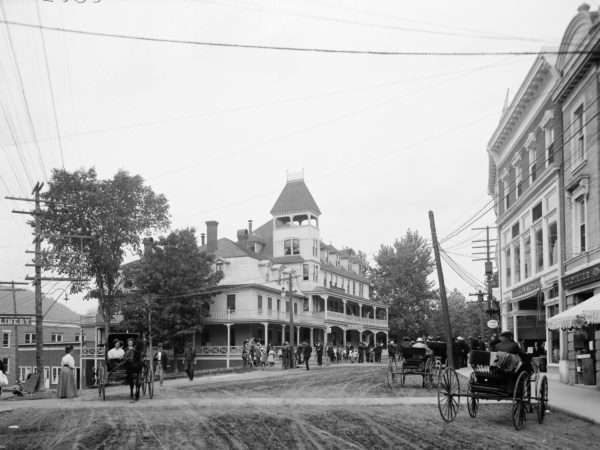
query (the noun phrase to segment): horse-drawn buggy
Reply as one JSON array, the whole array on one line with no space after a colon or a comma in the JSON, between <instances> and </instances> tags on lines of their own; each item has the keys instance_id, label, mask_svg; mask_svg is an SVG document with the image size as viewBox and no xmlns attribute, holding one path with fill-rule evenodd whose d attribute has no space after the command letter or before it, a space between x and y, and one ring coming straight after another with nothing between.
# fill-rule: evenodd
<instances>
[{"instance_id":1,"label":"horse-drawn buggy","mask_svg":"<svg viewBox=\"0 0 600 450\"><path fill-rule=\"evenodd\" d=\"M447 367L441 374L438 389L438 408L444 421L449 422L454 420L460 406L460 397L466 397L467 407L470 416L474 418L478 412L480 400L512 401L512 419L516 430L524 429L526 418L526 413L532 413L534 408L532 402L536 402L537 417L539 424L543 423L548 399L548 381L545 375L537 373L536 365L532 366L526 361L522 361L518 356L503 352L471 351L469 355L470 364L473 370L470 376L466 393L461 394L459 378L455 370ZM532 397L532 382L534 386Z\"/></svg>"},{"instance_id":2,"label":"horse-drawn buggy","mask_svg":"<svg viewBox=\"0 0 600 450\"><path fill-rule=\"evenodd\" d=\"M96 370L96 377L99 395L104 401L106 397L106 387L111 384L120 384L127 383L130 387L130 395L131 401L139 400L141 388L142 394L153 398L154 390L154 374L151 360L147 356L147 344L145 339L140 338L138 334L126 333L115 333L109 335L105 347L105 359ZM134 385L136 389L134 394Z\"/></svg>"},{"instance_id":3,"label":"horse-drawn buggy","mask_svg":"<svg viewBox=\"0 0 600 450\"><path fill-rule=\"evenodd\" d=\"M389 387L392 388L394 383L399 383L403 387L406 383L406 377L410 375L414 375L422 377L422 385L428 389L432 389L438 377L439 369L435 367L436 360L434 355L427 355L427 348L399 348L396 358L388 360L387 381Z\"/></svg>"}]
</instances>

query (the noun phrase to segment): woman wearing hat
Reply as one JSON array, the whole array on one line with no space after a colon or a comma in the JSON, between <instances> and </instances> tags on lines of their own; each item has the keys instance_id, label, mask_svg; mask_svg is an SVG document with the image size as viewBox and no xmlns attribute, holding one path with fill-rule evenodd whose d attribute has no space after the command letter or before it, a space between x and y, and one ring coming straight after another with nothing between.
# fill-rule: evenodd
<instances>
[{"instance_id":1,"label":"woman wearing hat","mask_svg":"<svg viewBox=\"0 0 600 450\"><path fill-rule=\"evenodd\" d=\"M61 361L61 371L57 388L57 398L72 398L77 396L77 390L75 378L75 362L71 352L73 349L73 345L68 345L65 349L65 354Z\"/></svg>"}]
</instances>

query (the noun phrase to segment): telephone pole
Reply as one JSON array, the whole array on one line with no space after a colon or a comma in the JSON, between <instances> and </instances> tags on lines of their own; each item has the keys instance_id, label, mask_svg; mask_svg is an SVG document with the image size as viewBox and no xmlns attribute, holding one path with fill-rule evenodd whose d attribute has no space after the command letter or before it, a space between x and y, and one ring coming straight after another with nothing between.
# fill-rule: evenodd
<instances>
[{"instance_id":1,"label":"telephone pole","mask_svg":"<svg viewBox=\"0 0 600 450\"><path fill-rule=\"evenodd\" d=\"M35 306L36 328L36 368L39 375L38 383L35 390L39 390L44 385L43 358L43 306L42 281L76 281L80 282L88 280L81 278L42 277L42 256L47 252L42 252L41 247L41 243L44 237L41 231L40 217L45 214L40 205L45 201L40 198L40 193L45 183L37 182L32 191L33 199L6 196L5 199L32 202L36 205L33 211L21 211L13 210L12 212L18 214L25 214L34 216L35 230L34 234L35 252L34 262L35 272L34 278L27 276L26 279L32 281L35 289ZM90 238L83 236L77 236L81 238Z\"/></svg>"},{"instance_id":2,"label":"telephone pole","mask_svg":"<svg viewBox=\"0 0 600 450\"><path fill-rule=\"evenodd\" d=\"M487 290L487 313L490 318L494 318L497 313L499 318L499 311L495 303L492 290L493 288L493 268L491 254L492 243L492 241L496 241L498 239L490 239L490 227L486 226L485 228L473 228L473 230L484 230L486 233L486 239L473 241L474 242L485 242L485 246L478 246L473 248L480 249L485 249L485 251L473 253L476 255L485 255L485 257L476 258L472 261L485 261L485 282Z\"/></svg>"},{"instance_id":3,"label":"telephone pole","mask_svg":"<svg viewBox=\"0 0 600 450\"><path fill-rule=\"evenodd\" d=\"M444 317L446 324L446 340L447 362L447 367L454 368L454 364L452 344L452 333L446 294L443 273L442 269L436 230L433 211L429 211L429 215L432 238L432 243L434 251L440 291L440 295Z\"/></svg>"},{"instance_id":4,"label":"telephone pole","mask_svg":"<svg viewBox=\"0 0 600 450\"><path fill-rule=\"evenodd\" d=\"M26 285L29 283L21 282L9 281L11 282L0 282L0 285L9 285L12 287L8 289L0 289L0 291L11 291L13 300L13 312L16 317L17 313L16 291L26 291L26 289L20 288L15 288L15 285ZM15 349L14 364L15 380L18 375L19 365L18 337L18 325L15 324L14 327L15 334L14 335L14 341Z\"/></svg>"}]
</instances>

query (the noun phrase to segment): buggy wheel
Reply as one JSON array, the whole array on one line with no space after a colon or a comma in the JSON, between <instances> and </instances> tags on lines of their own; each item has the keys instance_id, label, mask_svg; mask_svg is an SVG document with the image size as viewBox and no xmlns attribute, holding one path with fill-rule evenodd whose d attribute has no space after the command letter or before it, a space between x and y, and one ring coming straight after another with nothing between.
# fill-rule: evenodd
<instances>
[{"instance_id":1,"label":"buggy wheel","mask_svg":"<svg viewBox=\"0 0 600 450\"><path fill-rule=\"evenodd\" d=\"M543 375L540 381L538 394L538 408L537 413L538 421L541 425L543 423L545 416L548 398L548 383L547 376Z\"/></svg>"},{"instance_id":2,"label":"buggy wheel","mask_svg":"<svg viewBox=\"0 0 600 450\"><path fill-rule=\"evenodd\" d=\"M393 383L396 381L397 365L396 361L391 359L390 359L388 363L388 369L386 374L386 378L389 389L393 387Z\"/></svg>"},{"instance_id":3,"label":"buggy wheel","mask_svg":"<svg viewBox=\"0 0 600 450\"><path fill-rule=\"evenodd\" d=\"M513 403L512 414L513 424L516 430L521 430L524 428L526 419L526 411L528 404L530 401L530 394L531 390L529 373L525 372L521 372L515 384L513 396Z\"/></svg>"},{"instance_id":4,"label":"buggy wheel","mask_svg":"<svg viewBox=\"0 0 600 450\"><path fill-rule=\"evenodd\" d=\"M433 388L433 372L434 368L433 361L433 357L430 357L427 361L425 365L424 378L424 384L427 389L430 390Z\"/></svg>"},{"instance_id":5,"label":"buggy wheel","mask_svg":"<svg viewBox=\"0 0 600 450\"><path fill-rule=\"evenodd\" d=\"M475 418L477 414L479 406L479 398L473 393L472 389L472 385L477 381L474 373L471 373L469 380L469 383L467 393L468 393L467 406L470 417Z\"/></svg>"},{"instance_id":6,"label":"buggy wheel","mask_svg":"<svg viewBox=\"0 0 600 450\"><path fill-rule=\"evenodd\" d=\"M460 386L457 374L453 368L446 368L441 375L438 385L438 407L443 420L447 422L452 422L455 418L460 405Z\"/></svg>"}]
</instances>

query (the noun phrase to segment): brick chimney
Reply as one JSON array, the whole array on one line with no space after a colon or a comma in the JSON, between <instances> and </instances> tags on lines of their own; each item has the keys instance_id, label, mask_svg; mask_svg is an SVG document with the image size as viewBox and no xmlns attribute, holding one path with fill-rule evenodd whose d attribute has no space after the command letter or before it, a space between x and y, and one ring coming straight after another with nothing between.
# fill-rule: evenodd
<instances>
[{"instance_id":1,"label":"brick chimney","mask_svg":"<svg viewBox=\"0 0 600 450\"><path fill-rule=\"evenodd\" d=\"M205 244L205 235L206 237L205 233L201 233L201 245L204 246Z\"/></svg>"},{"instance_id":2,"label":"brick chimney","mask_svg":"<svg viewBox=\"0 0 600 450\"><path fill-rule=\"evenodd\" d=\"M213 253L217 250L218 230L218 221L206 221L207 233L206 232L207 238L207 253Z\"/></svg>"},{"instance_id":3,"label":"brick chimney","mask_svg":"<svg viewBox=\"0 0 600 450\"><path fill-rule=\"evenodd\" d=\"M253 231L253 220L248 220L248 234L251 235L252 235Z\"/></svg>"},{"instance_id":4,"label":"brick chimney","mask_svg":"<svg viewBox=\"0 0 600 450\"><path fill-rule=\"evenodd\" d=\"M239 246L244 249L247 249L248 234L248 230L246 229L241 229L237 231L237 240L238 246Z\"/></svg>"}]
</instances>

